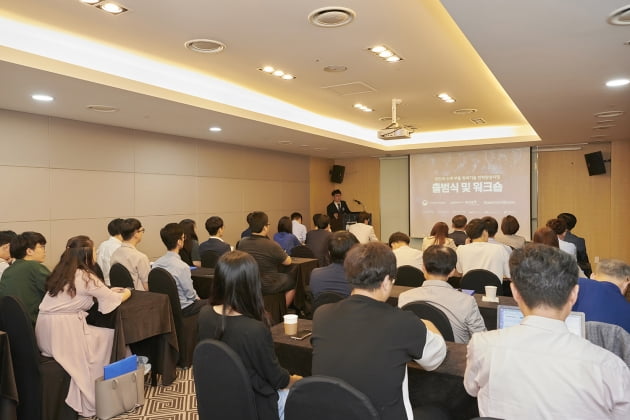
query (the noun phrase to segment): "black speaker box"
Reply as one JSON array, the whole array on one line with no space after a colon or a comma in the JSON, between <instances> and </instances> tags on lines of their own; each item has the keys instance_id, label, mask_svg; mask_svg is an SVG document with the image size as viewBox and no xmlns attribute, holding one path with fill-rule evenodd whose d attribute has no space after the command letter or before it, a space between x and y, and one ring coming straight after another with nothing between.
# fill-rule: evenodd
<instances>
[{"instance_id":1,"label":"black speaker box","mask_svg":"<svg viewBox=\"0 0 630 420\"><path fill-rule=\"evenodd\" d=\"M584 155L585 157L587 167L589 175L590 176L604 174L606 173L606 169L603 157L601 150L597 152L589 153Z\"/></svg>"},{"instance_id":2,"label":"black speaker box","mask_svg":"<svg viewBox=\"0 0 630 420\"><path fill-rule=\"evenodd\" d=\"M331 182L340 184L343 182L345 170L345 167L340 165L333 165L332 169L330 172L331 177L330 178Z\"/></svg>"}]
</instances>

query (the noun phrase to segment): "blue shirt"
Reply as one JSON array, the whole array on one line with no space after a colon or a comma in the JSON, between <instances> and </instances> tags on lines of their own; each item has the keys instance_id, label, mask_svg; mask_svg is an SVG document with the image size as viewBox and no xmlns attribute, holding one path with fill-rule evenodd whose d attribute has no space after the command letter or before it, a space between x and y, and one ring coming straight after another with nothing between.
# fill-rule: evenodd
<instances>
[{"instance_id":1,"label":"blue shirt","mask_svg":"<svg viewBox=\"0 0 630 420\"><path fill-rule=\"evenodd\" d=\"M190 268L181 258L176 252L169 251L153 263L152 268L162 268L169 272L174 279L176 284L181 308L185 308L190 305L199 298L193 286Z\"/></svg>"},{"instance_id":2,"label":"blue shirt","mask_svg":"<svg viewBox=\"0 0 630 420\"><path fill-rule=\"evenodd\" d=\"M584 312L586 321L596 321L619 325L630 333L630 304L621 293L619 287L611 282L591 280L589 279L581 278L578 280L579 288L578 298L572 309L573 311Z\"/></svg>"},{"instance_id":3,"label":"blue shirt","mask_svg":"<svg viewBox=\"0 0 630 420\"><path fill-rule=\"evenodd\" d=\"M278 243L287 254L290 254L290 251L295 247L301 245L300 241L298 239L294 234L285 232L279 232L274 235L273 240Z\"/></svg>"}]
</instances>

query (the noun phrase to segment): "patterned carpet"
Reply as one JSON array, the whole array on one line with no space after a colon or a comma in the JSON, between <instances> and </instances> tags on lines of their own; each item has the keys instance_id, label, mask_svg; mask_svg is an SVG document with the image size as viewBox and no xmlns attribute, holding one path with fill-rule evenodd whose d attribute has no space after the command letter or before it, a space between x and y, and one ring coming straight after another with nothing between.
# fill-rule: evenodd
<instances>
[{"instance_id":1,"label":"patterned carpet","mask_svg":"<svg viewBox=\"0 0 630 420\"><path fill-rule=\"evenodd\" d=\"M147 383L145 386L145 404L133 411L113 418L113 419L142 420L198 420L197 405L192 369L181 370L177 368L177 379L169 386L160 386L152 387Z\"/></svg>"}]
</instances>

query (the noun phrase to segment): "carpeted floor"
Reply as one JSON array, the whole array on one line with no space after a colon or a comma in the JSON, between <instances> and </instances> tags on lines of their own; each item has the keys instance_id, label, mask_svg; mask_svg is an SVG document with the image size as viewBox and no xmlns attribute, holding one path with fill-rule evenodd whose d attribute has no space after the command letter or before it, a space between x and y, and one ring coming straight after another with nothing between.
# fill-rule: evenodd
<instances>
[{"instance_id":1,"label":"carpeted floor","mask_svg":"<svg viewBox=\"0 0 630 420\"><path fill-rule=\"evenodd\" d=\"M143 420L198 420L197 405L192 369L183 370L177 369L177 379L169 386L160 386L152 387L145 383L145 404L132 412L115 417L112 419Z\"/></svg>"}]
</instances>

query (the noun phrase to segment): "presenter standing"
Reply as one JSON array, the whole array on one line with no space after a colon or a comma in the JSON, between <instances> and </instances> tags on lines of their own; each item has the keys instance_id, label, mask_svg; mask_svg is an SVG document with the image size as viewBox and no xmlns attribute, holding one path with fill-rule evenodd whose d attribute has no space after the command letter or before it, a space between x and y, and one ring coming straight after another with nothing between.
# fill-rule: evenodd
<instances>
[{"instance_id":1,"label":"presenter standing","mask_svg":"<svg viewBox=\"0 0 630 420\"><path fill-rule=\"evenodd\" d=\"M334 200L327 206L327 214L330 218L331 231L335 232L333 231L345 230L345 214L351 213L345 201L341 200L342 194L339 189L334 189L331 194Z\"/></svg>"}]
</instances>

